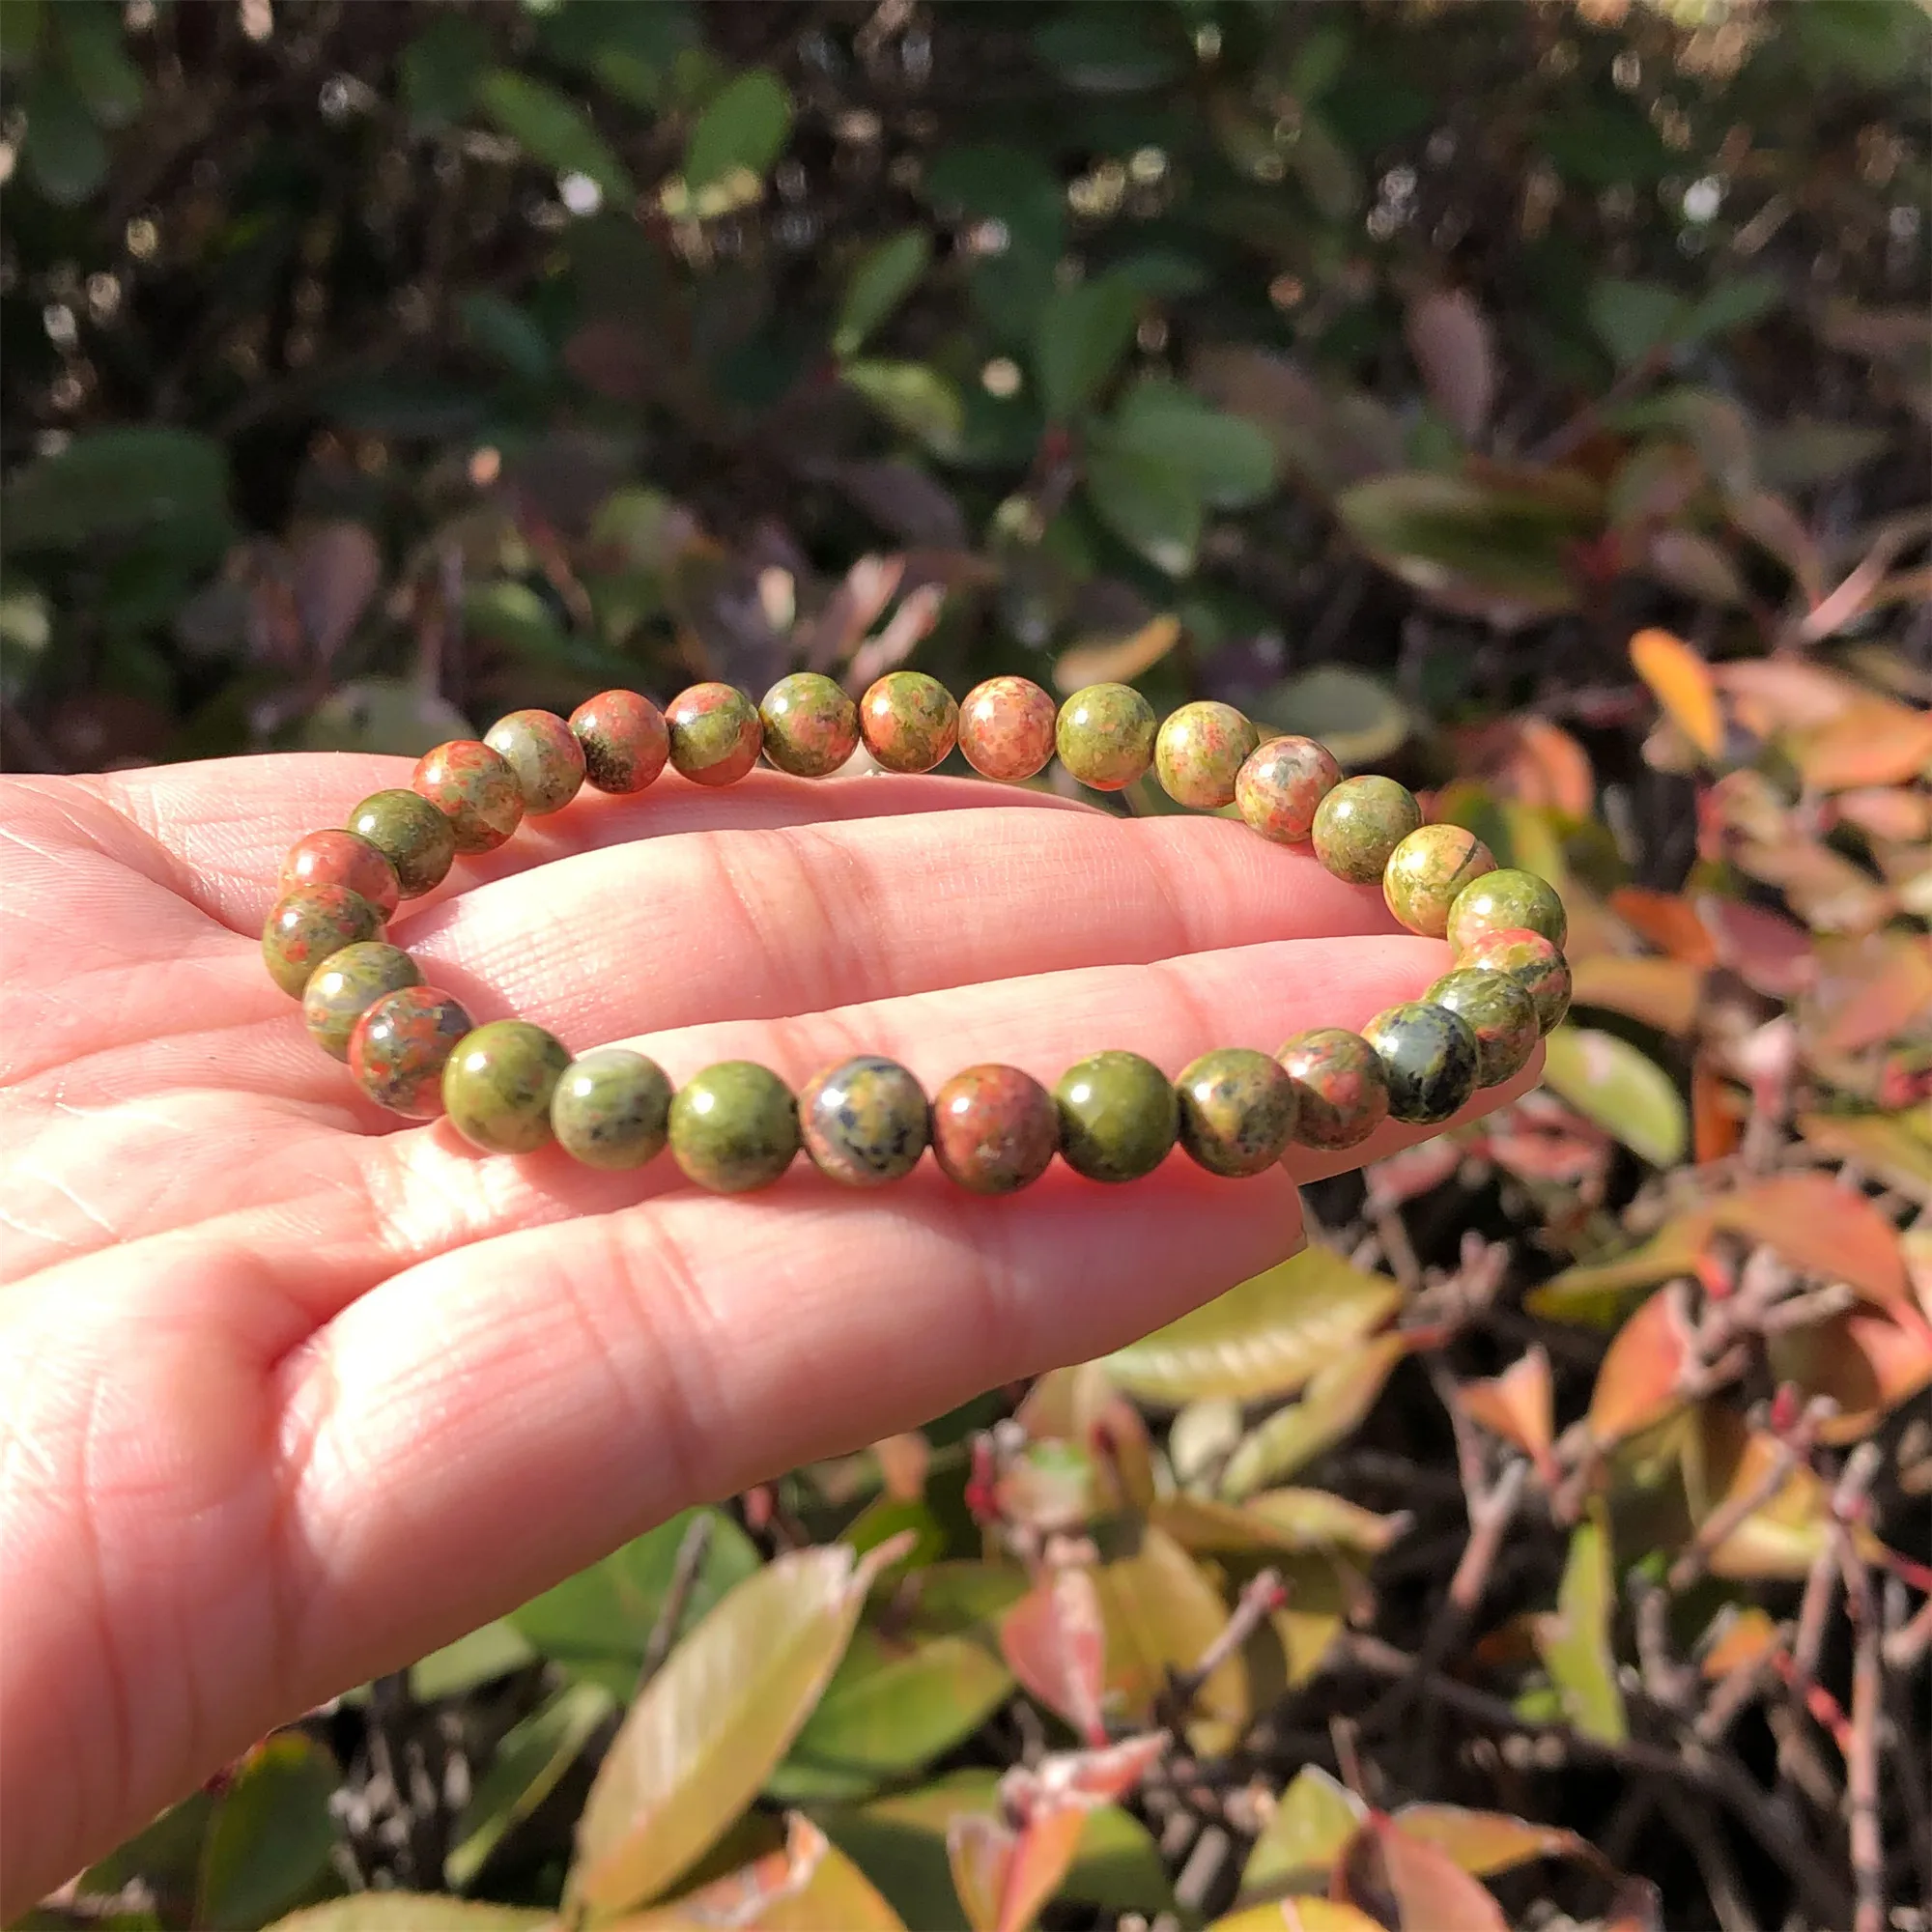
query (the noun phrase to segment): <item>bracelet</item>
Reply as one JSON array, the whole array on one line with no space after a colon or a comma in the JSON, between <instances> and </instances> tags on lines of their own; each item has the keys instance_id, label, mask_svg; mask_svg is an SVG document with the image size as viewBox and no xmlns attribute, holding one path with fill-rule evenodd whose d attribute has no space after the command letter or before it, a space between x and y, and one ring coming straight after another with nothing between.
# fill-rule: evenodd
<instances>
[{"instance_id":1,"label":"bracelet","mask_svg":"<svg viewBox=\"0 0 1932 1932\"><path fill-rule=\"evenodd\" d=\"M1037 1179L1055 1156L1091 1179L1121 1183L1150 1174L1178 1143L1207 1171L1233 1178L1263 1173L1294 1143L1330 1151L1356 1146L1387 1119L1433 1125L1517 1072L1570 1004L1565 911L1552 888L1528 871L1499 867L1481 840L1454 824L1426 824L1410 791L1378 775L1345 779L1328 750L1305 736L1269 738L1232 705L1190 702L1158 725L1147 698L1123 683L1094 684L1061 704L1025 677L993 677L957 703L933 677L902 669L879 678L858 702L823 674L787 675L757 705L733 686L703 682L663 711L635 692L606 691L564 719L535 709L509 713L481 739L446 742L420 758L410 785L363 799L342 829L310 833L290 850L262 943L270 977L300 1003L308 1032L374 1101L412 1120L446 1114L464 1138L489 1152L527 1153L554 1140L582 1164L611 1171L640 1167L666 1150L695 1184L727 1194L768 1185L804 1151L834 1180L864 1187L903 1178L930 1146L938 1167L971 1193L1007 1195ZM1103 792L1127 786L1150 770L1180 806L1211 811L1234 805L1249 828L1276 844L1308 843L1330 873L1361 885L1379 879L1389 909L1409 931L1449 941L1456 965L1419 1000L1387 1009L1360 1032L1315 1028L1268 1054L1239 1046L1206 1053L1173 1080L1133 1051L1100 1051L1069 1067L1052 1091L1010 1065L974 1065L927 1095L906 1067L864 1055L815 1075L796 1095L767 1067L743 1060L707 1066L678 1090L645 1055L606 1045L575 1058L545 1029L512 1018L479 1026L381 932L401 902L436 888L458 856L496 849L524 820L563 810L583 785L622 796L646 790L668 763L700 785L734 783L763 758L791 776L821 779L840 769L863 743L877 765L901 774L931 771L956 748L982 777L1009 782L1034 778L1056 754L1075 780Z\"/></svg>"}]
</instances>

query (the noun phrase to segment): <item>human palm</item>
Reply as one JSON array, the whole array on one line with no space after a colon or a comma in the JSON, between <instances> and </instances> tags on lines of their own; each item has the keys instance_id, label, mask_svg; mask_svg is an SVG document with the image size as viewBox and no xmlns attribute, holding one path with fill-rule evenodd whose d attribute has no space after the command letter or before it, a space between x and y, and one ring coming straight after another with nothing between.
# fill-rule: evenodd
<instances>
[{"instance_id":1,"label":"human palm","mask_svg":"<svg viewBox=\"0 0 1932 1932\"><path fill-rule=\"evenodd\" d=\"M0 780L0 1122L7 1157L0 1182L0 1534L9 1600L0 1669L1 1920L280 1721L503 1610L682 1506L926 1419L987 1386L1117 1346L1283 1257L1301 1239L1295 1182L1387 1152L1421 1131L1386 1128L1360 1149L1238 1182L1211 1179L1182 1157L1121 1190L1054 1171L1010 1200L964 1196L930 1169L880 1192L845 1192L801 1166L766 1194L719 1200L688 1189L669 1161L615 1176L575 1166L556 1150L518 1159L479 1156L442 1123L403 1122L363 1101L263 972L256 941L286 846L372 790L407 781L401 760L340 755L255 758L84 779ZM1355 1025L1442 971L1441 946L1397 933L1376 895L1218 819L1122 820L1057 800L936 778L805 782L763 772L720 794L668 776L639 799L585 797L402 910L394 934L478 1020L518 1012L579 1047L635 1037L678 1080L721 1058L759 1059L794 1082L860 1049L900 1058L930 1086L971 1063L1006 1060L1045 1078L1098 1047L1131 1046L1172 1070L1213 1044L1269 1046L1309 1024Z\"/></svg>"}]
</instances>

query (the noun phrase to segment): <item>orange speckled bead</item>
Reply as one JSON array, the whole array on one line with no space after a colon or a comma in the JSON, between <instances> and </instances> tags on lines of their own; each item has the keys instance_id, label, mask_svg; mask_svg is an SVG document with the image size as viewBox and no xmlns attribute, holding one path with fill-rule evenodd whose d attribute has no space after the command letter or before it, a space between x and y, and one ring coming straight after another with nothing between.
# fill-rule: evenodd
<instances>
[{"instance_id":1,"label":"orange speckled bead","mask_svg":"<svg viewBox=\"0 0 1932 1932\"><path fill-rule=\"evenodd\" d=\"M1009 675L986 680L970 691L960 707L959 747L968 762L981 776L1004 781L1020 781L1042 771L1054 755L1057 707L1050 694L1028 678Z\"/></svg>"},{"instance_id":2,"label":"orange speckled bead","mask_svg":"<svg viewBox=\"0 0 1932 1932\"><path fill-rule=\"evenodd\" d=\"M714 788L728 785L744 778L754 767L762 747L762 724L757 709L741 690L721 682L705 682L689 688L676 696L666 715L671 764L685 779Z\"/></svg>"},{"instance_id":3,"label":"orange speckled bead","mask_svg":"<svg viewBox=\"0 0 1932 1932\"><path fill-rule=\"evenodd\" d=\"M595 789L609 794L629 795L644 790L658 778L668 758L669 739L665 717L655 704L638 693L620 689L604 692L584 701L569 716L568 726L583 752L587 782Z\"/></svg>"},{"instance_id":4,"label":"orange speckled bead","mask_svg":"<svg viewBox=\"0 0 1932 1932\"><path fill-rule=\"evenodd\" d=\"M442 1072L459 1041L473 1029L468 1013L451 995L430 986L418 985L399 989L375 1002L361 1016L349 1037L348 1059L351 1074L368 1096L389 1110L414 1119L432 1119L443 1112Z\"/></svg>"},{"instance_id":5,"label":"orange speckled bead","mask_svg":"<svg viewBox=\"0 0 1932 1932\"><path fill-rule=\"evenodd\" d=\"M1385 1070L1374 1049L1359 1036L1339 1028L1321 1028L1298 1034L1284 1044L1276 1056L1294 1084L1297 1101L1295 1138L1304 1145L1325 1151L1347 1150L1367 1139L1388 1118L1390 1097Z\"/></svg>"},{"instance_id":6,"label":"orange speckled bead","mask_svg":"<svg viewBox=\"0 0 1932 1932\"><path fill-rule=\"evenodd\" d=\"M1388 858L1383 876L1383 895L1390 912L1413 933L1442 939L1451 908L1467 884L1494 870L1496 863L1484 842L1461 826L1439 823L1424 825L1403 838Z\"/></svg>"},{"instance_id":7,"label":"orange speckled bead","mask_svg":"<svg viewBox=\"0 0 1932 1932\"><path fill-rule=\"evenodd\" d=\"M293 998L301 999L311 975L331 954L349 945L377 938L382 928L383 919L375 907L349 888L328 883L293 888L274 903L265 924L262 946L265 964L276 984Z\"/></svg>"},{"instance_id":8,"label":"orange speckled bead","mask_svg":"<svg viewBox=\"0 0 1932 1932\"><path fill-rule=\"evenodd\" d=\"M412 779L412 788L441 811L449 821L457 852L475 855L497 848L513 835L525 814L525 799L513 769L502 755L479 740L455 740L434 748L418 761Z\"/></svg>"},{"instance_id":9,"label":"orange speckled bead","mask_svg":"<svg viewBox=\"0 0 1932 1932\"><path fill-rule=\"evenodd\" d=\"M900 670L883 675L868 688L860 703L860 722L867 749L879 765L893 772L921 773L934 769L950 754L958 739L959 712L954 699L938 681L922 672Z\"/></svg>"},{"instance_id":10,"label":"orange speckled bead","mask_svg":"<svg viewBox=\"0 0 1932 1932\"><path fill-rule=\"evenodd\" d=\"M1214 700L1185 704L1168 717L1157 732L1154 753L1155 772L1163 788L1176 803L1192 810L1216 810L1236 801L1237 776L1258 744L1259 733L1254 724L1236 708Z\"/></svg>"},{"instance_id":11,"label":"orange speckled bead","mask_svg":"<svg viewBox=\"0 0 1932 1932\"><path fill-rule=\"evenodd\" d=\"M1326 748L1311 738L1285 734L1263 743L1246 758L1236 780L1236 802L1245 824L1265 839L1279 843L1303 843L1311 839L1315 814L1324 797L1341 781L1340 767Z\"/></svg>"},{"instance_id":12,"label":"orange speckled bead","mask_svg":"<svg viewBox=\"0 0 1932 1932\"><path fill-rule=\"evenodd\" d=\"M491 727L483 741L508 763L522 791L526 812L532 817L553 814L571 803L585 781L586 761L582 745L563 718L535 708L509 713Z\"/></svg>"},{"instance_id":13,"label":"orange speckled bead","mask_svg":"<svg viewBox=\"0 0 1932 1932\"><path fill-rule=\"evenodd\" d=\"M400 899L400 882L395 868L378 846L351 832L327 828L307 835L292 846L281 867L280 883L285 891L305 885L324 884L345 886L368 901L385 920L394 915Z\"/></svg>"}]
</instances>

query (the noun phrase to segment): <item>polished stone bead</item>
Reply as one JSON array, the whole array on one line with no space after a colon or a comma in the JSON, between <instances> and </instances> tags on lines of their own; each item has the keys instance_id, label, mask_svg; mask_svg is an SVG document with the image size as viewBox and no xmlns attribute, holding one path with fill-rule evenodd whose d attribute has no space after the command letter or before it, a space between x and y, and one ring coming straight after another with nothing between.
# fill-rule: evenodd
<instances>
[{"instance_id":1,"label":"polished stone bead","mask_svg":"<svg viewBox=\"0 0 1932 1932\"><path fill-rule=\"evenodd\" d=\"M579 1163L611 1172L640 1167L656 1157L667 1144L668 1116L673 1095L670 1081L655 1062L632 1050L613 1046L595 1049L574 1059L557 1083L551 1106L552 1126L558 1144Z\"/></svg>"},{"instance_id":2,"label":"polished stone bead","mask_svg":"<svg viewBox=\"0 0 1932 1932\"><path fill-rule=\"evenodd\" d=\"M1535 1006L1527 991L1507 973L1459 967L1431 985L1425 998L1461 1017L1475 1036L1479 1051L1478 1085L1487 1088L1504 1083L1525 1065L1536 1046L1541 1031Z\"/></svg>"},{"instance_id":3,"label":"polished stone bead","mask_svg":"<svg viewBox=\"0 0 1932 1932\"><path fill-rule=\"evenodd\" d=\"M1445 1007L1410 1001L1388 1009L1364 1025L1363 1037L1381 1061L1389 1088L1389 1112L1395 1120L1415 1124L1439 1124L1451 1117L1471 1098L1477 1089L1480 1061L1478 1043L1471 1027Z\"/></svg>"},{"instance_id":4,"label":"polished stone bead","mask_svg":"<svg viewBox=\"0 0 1932 1932\"><path fill-rule=\"evenodd\" d=\"M309 979L303 997L303 1022L312 1038L332 1058L346 1063L350 1037L356 1022L372 1004L391 992L421 983L421 973L406 952L384 941L355 942L327 956Z\"/></svg>"},{"instance_id":5,"label":"polished stone bead","mask_svg":"<svg viewBox=\"0 0 1932 1932\"><path fill-rule=\"evenodd\" d=\"M959 722L958 705L941 683L923 672L899 670L882 676L867 689L860 703L860 723L866 746L873 759L886 770L902 773L922 773L933 770L950 754L957 742Z\"/></svg>"},{"instance_id":6,"label":"polished stone bead","mask_svg":"<svg viewBox=\"0 0 1932 1932\"><path fill-rule=\"evenodd\" d=\"M1303 843L1310 838L1316 812L1322 800L1341 781L1340 768L1330 753L1314 739L1287 734L1263 742L1245 760L1236 778L1236 803L1245 823L1262 837L1277 843Z\"/></svg>"},{"instance_id":7,"label":"polished stone bead","mask_svg":"<svg viewBox=\"0 0 1932 1932\"><path fill-rule=\"evenodd\" d=\"M350 832L331 828L310 833L293 844L281 867L280 885L284 891L315 883L345 886L371 903L385 920L394 915L400 898L400 883L395 869L384 853L367 839Z\"/></svg>"},{"instance_id":8,"label":"polished stone bead","mask_svg":"<svg viewBox=\"0 0 1932 1932\"><path fill-rule=\"evenodd\" d=\"M450 824L458 853L478 854L497 849L512 836L525 815L524 794L509 764L498 753L478 740L456 740L434 748L417 762L411 786L442 812Z\"/></svg>"},{"instance_id":9,"label":"polished stone bead","mask_svg":"<svg viewBox=\"0 0 1932 1932\"><path fill-rule=\"evenodd\" d=\"M1350 1149L1367 1139L1389 1116L1389 1093L1381 1063L1361 1037L1338 1027L1307 1030L1285 1042L1276 1056L1294 1084L1297 1103L1295 1137L1303 1145L1328 1151Z\"/></svg>"},{"instance_id":10,"label":"polished stone bead","mask_svg":"<svg viewBox=\"0 0 1932 1932\"><path fill-rule=\"evenodd\" d=\"M1483 934L1461 952L1457 965L1465 969L1501 971L1510 975L1528 993L1536 1009L1540 1029L1546 1036L1568 1012L1572 995L1572 977L1563 953L1541 934L1524 928L1506 928Z\"/></svg>"},{"instance_id":11,"label":"polished stone bead","mask_svg":"<svg viewBox=\"0 0 1932 1932\"><path fill-rule=\"evenodd\" d=\"M1479 938L1489 932L1509 929L1528 929L1540 933L1560 951L1567 937L1567 916L1562 900L1549 885L1535 874L1515 867L1494 870L1465 886L1451 906L1444 935L1459 956Z\"/></svg>"},{"instance_id":12,"label":"polished stone bead","mask_svg":"<svg viewBox=\"0 0 1932 1932\"><path fill-rule=\"evenodd\" d=\"M836 773L852 755L860 742L858 706L834 679L816 672L798 672L780 680L766 695L759 708L764 755L778 769L793 776L815 779Z\"/></svg>"},{"instance_id":13,"label":"polished stone bead","mask_svg":"<svg viewBox=\"0 0 1932 1932\"><path fill-rule=\"evenodd\" d=\"M1176 803L1192 810L1216 810L1234 802L1238 773L1259 743L1258 727L1235 706L1206 699L1180 706L1160 724L1155 740L1154 766L1161 786Z\"/></svg>"},{"instance_id":14,"label":"polished stone bead","mask_svg":"<svg viewBox=\"0 0 1932 1932\"><path fill-rule=\"evenodd\" d=\"M294 888L277 899L265 923L262 942L263 958L272 980L289 996L300 999L311 976L326 958L346 946L377 937L384 923L380 913L361 895L341 885L318 884Z\"/></svg>"},{"instance_id":15,"label":"polished stone bead","mask_svg":"<svg viewBox=\"0 0 1932 1932\"><path fill-rule=\"evenodd\" d=\"M563 809L576 797L586 778L586 758L582 745L565 719L536 708L508 713L486 732L484 743L498 753L510 767L522 794L526 813L531 817L548 815Z\"/></svg>"},{"instance_id":16,"label":"polished stone bead","mask_svg":"<svg viewBox=\"0 0 1932 1932\"><path fill-rule=\"evenodd\" d=\"M555 1088L572 1061L567 1049L546 1030L526 1021L508 1019L486 1023L462 1038L442 1070L442 1105L452 1123L468 1142L489 1152L527 1153L552 1140L551 1106Z\"/></svg>"},{"instance_id":17,"label":"polished stone bead","mask_svg":"<svg viewBox=\"0 0 1932 1932\"><path fill-rule=\"evenodd\" d=\"M917 1165L930 1138L928 1099L915 1077L899 1064L877 1056L860 1056L817 1074L801 1091L798 1101L800 1132L805 1151L823 1174L849 1186L871 1186L901 1179Z\"/></svg>"},{"instance_id":18,"label":"polished stone bead","mask_svg":"<svg viewBox=\"0 0 1932 1932\"><path fill-rule=\"evenodd\" d=\"M1410 931L1432 938L1443 938L1451 906L1470 883L1496 869L1494 859L1484 842L1461 826L1440 823L1423 826L1406 837L1391 855L1384 869L1383 894L1390 911Z\"/></svg>"},{"instance_id":19,"label":"polished stone bead","mask_svg":"<svg viewBox=\"0 0 1932 1932\"><path fill-rule=\"evenodd\" d=\"M1061 1148L1067 1165L1090 1179L1122 1183L1144 1177L1160 1164L1175 1144L1179 1126L1179 1103L1172 1084L1153 1064L1132 1051L1108 1050L1082 1060L1067 1069L1054 1090L1061 1116Z\"/></svg>"},{"instance_id":20,"label":"polished stone bead","mask_svg":"<svg viewBox=\"0 0 1932 1932\"><path fill-rule=\"evenodd\" d=\"M593 788L608 794L628 795L645 790L663 771L669 754L668 729L663 713L647 698L635 692L620 689L604 692L582 702L571 715L567 724L584 753L586 781Z\"/></svg>"},{"instance_id":21,"label":"polished stone bead","mask_svg":"<svg viewBox=\"0 0 1932 1932\"><path fill-rule=\"evenodd\" d=\"M1278 1061L1255 1049L1231 1048L1212 1051L1192 1062L1175 1082L1179 1105L1179 1140L1189 1155L1207 1171L1228 1178L1257 1175L1278 1162L1293 1137L1297 1112L1297 1096L1293 1081Z\"/></svg>"},{"instance_id":22,"label":"polished stone bead","mask_svg":"<svg viewBox=\"0 0 1932 1932\"><path fill-rule=\"evenodd\" d=\"M949 1079L933 1096L931 1118L932 1146L938 1166L952 1180L972 1193L989 1196L1009 1195L1035 1182L1044 1173L1060 1144L1060 1115L1052 1094L1028 1074L1009 1066L990 1064L973 1066Z\"/></svg>"},{"instance_id":23,"label":"polished stone bead","mask_svg":"<svg viewBox=\"0 0 1932 1932\"><path fill-rule=\"evenodd\" d=\"M1315 854L1329 872L1351 883L1366 884L1380 881L1387 862L1402 840L1421 825L1421 810L1411 792L1397 782L1378 774L1344 780L1326 793L1316 810L1311 829Z\"/></svg>"},{"instance_id":24,"label":"polished stone bead","mask_svg":"<svg viewBox=\"0 0 1932 1932\"><path fill-rule=\"evenodd\" d=\"M982 682L970 691L960 706L959 748L974 770L990 779L1006 781L1025 781L1043 770L1054 754L1057 708L1051 695L1030 679L1006 674Z\"/></svg>"},{"instance_id":25,"label":"polished stone bead","mask_svg":"<svg viewBox=\"0 0 1932 1932\"><path fill-rule=\"evenodd\" d=\"M353 1077L368 1096L389 1110L416 1119L433 1119L442 1111L441 1078L445 1065L463 1037L473 1030L469 1015L452 996L432 986L416 985L385 995L367 1009L351 1032L348 1063Z\"/></svg>"},{"instance_id":26,"label":"polished stone bead","mask_svg":"<svg viewBox=\"0 0 1932 1932\"><path fill-rule=\"evenodd\" d=\"M746 694L724 683L706 681L678 694L666 714L671 765L685 778L705 786L726 786L739 781L755 766L762 745L762 727L757 710Z\"/></svg>"},{"instance_id":27,"label":"polished stone bead","mask_svg":"<svg viewBox=\"0 0 1932 1932\"><path fill-rule=\"evenodd\" d=\"M1108 791L1122 789L1143 776L1151 766L1157 730L1155 715L1149 701L1132 687L1118 683L1098 683L1075 692L1061 707L1056 727L1056 747L1061 762L1071 776L1094 789Z\"/></svg>"},{"instance_id":28,"label":"polished stone bead","mask_svg":"<svg viewBox=\"0 0 1932 1932\"><path fill-rule=\"evenodd\" d=\"M396 874L401 898L409 899L431 892L448 874L456 850L453 830L448 819L435 806L412 790L397 788L378 792L364 799L348 817L348 831L373 844L388 860Z\"/></svg>"},{"instance_id":29,"label":"polished stone bead","mask_svg":"<svg viewBox=\"0 0 1932 1932\"><path fill-rule=\"evenodd\" d=\"M735 1194L760 1188L778 1179L791 1163L800 1146L797 1105L793 1095L776 1074L756 1063L724 1062L705 1068L676 1092L668 1116L668 1141L673 1159L689 1179L712 1192Z\"/></svg>"}]
</instances>

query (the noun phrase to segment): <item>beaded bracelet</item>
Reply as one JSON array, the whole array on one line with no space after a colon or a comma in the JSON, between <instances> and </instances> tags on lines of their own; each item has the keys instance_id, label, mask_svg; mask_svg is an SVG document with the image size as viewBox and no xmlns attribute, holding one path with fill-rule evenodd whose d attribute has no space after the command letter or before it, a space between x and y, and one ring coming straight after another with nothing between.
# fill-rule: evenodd
<instances>
[{"instance_id":1,"label":"beaded bracelet","mask_svg":"<svg viewBox=\"0 0 1932 1932\"><path fill-rule=\"evenodd\" d=\"M1531 872L1498 867L1484 843L1460 826L1425 823L1414 796L1386 777L1344 778L1330 753L1305 736L1270 738L1227 703L1190 702L1158 725L1146 697L1118 682L1079 690L1061 706L1029 679L1003 675L977 686L960 705L930 676L901 669L878 679L857 703L831 678L810 672L784 677L757 707L733 686L703 682L663 711L626 690L592 696L566 720L534 709L510 713L481 740L450 741L420 758L409 788L374 793L338 829L308 834L289 853L262 943L270 977L301 1004L308 1032L381 1105L415 1120L446 1113L463 1137L487 1151L526 1153L553 1140L588 1167L639 1168L667 1148L688 1179L716 1192L740 1193L777 1180L802 1147L834 1180L864 1187L904 1177L929 1146L941 1170L969 1192L1007 1195L1039 1179L1056 1153L1083 1177L1117 1183L1149 1175L1178 1143L1207 1171L1233 1178L1264 1172L1295 1142L1329 1151L1358 1145L1385 1120L1439 1124L1483 1088L1512 1077L1569 1007L1565 912L1554 891ZM380 932L402 899L431 892L460 854L494 850L527 817L561 810L584 783L609 794L642 792L668 763L696 783L725 786L764 759L788 775L821 779L842 768L862 742L879 767L926 773L957 748L982 777L1010 782L1035 777L1056 753L1072 777L1099 791L1120 790L1152 767L1170 797L1193 810L1236 808L1247 826L1273 843L1309 843L1329 872L1358 885L1380 879L1388 908L1408 930L1449 941L1457 963L1421 1000L1391 1007L1357 1034L1327 1027L1298 1034L1272 1056L1242 1046L1206 1053L1172 1081L1138 1053L1106 1050L1076 1063L1050 1092L1019 1068L984 1064L956 1074L929 1098L907 1068L865 1055L819 1073L796 1095L764 1065L739 1060L706 1067L678 1090L646 1056L608 1045L575 1058L546 1030L514 1018L479 1026Z\"/></svg>"}]
</instances>

